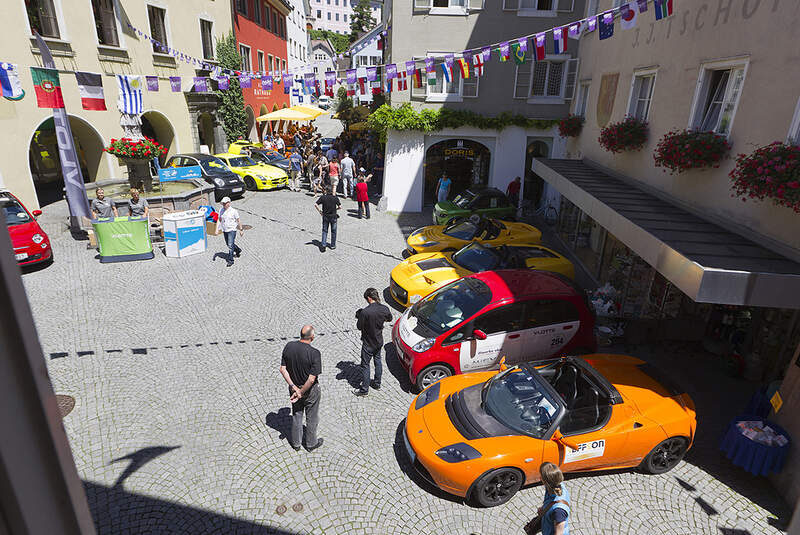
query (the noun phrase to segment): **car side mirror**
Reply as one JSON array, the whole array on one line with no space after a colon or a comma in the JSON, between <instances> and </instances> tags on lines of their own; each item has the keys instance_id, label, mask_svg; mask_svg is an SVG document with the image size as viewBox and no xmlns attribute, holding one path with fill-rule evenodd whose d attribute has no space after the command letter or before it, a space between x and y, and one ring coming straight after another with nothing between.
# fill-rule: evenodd
<instances>
[{"instance_id":1,"label":"car side mirror","mask_svg":"<svg viewBox=\"0 0 800 535\"><path fill-rule=\"evenodd\" d=\"M487 334L483 331L479 329L475 329L473 332L473 336L477 339L480 340L484 340L487 338Z\"/></svg>"},{"instance_id":2,"label":"car side mirror","mask_svg":"<svg viewBox=\"0 0 800 535\"><path fill-rule=\"evenodd\" d=\"M41 210L33 210L32 213L33 217L37 217L43 214Z\"/></svg>"},{"instance_id":3,"label":"car side mirror","mask_svg":"<svg viewBox=\"0 0 800 535\"><path fill-rule=\"evenodd\" d=\"M564 437L560 431L561 430L556 430L552 436L551 439L556 442L563 446L568 447L573 450L577 451L579 448L578 444Z\"/></svg>"}]
</instances>

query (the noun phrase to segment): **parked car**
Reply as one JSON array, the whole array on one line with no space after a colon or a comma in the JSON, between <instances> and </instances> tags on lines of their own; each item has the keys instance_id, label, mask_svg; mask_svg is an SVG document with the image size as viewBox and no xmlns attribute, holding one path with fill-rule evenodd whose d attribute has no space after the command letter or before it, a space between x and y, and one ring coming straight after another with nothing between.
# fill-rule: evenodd
<instances>
[{"instance_id":1,"label":"parked car","mask_svg":"<svg viewBox=\"0 0 800 535\"><path fill-rule=\"evenodd\" d=\"M500 505L510 500L522 485L540 481L539 468L543 462L552 462L566 472L624 469L638 467L646 473L661 474L674 468L693 444L697 423L694 403L685 390L659 379L660 374L642 360L625 355L588 355L583 357L564 357L541 366L528 363L494 372L470 374L444 379L425 390L410 405L404 427L405 448L417 472L445 492L470 499L477 505L486 507Z\"/></svg>"},{"instance_id":2,"label":"parked car","mask_svg":"<svg viewBox=\"0 0 800 535\"><path fill-rule=\"evenodd\" d=\"M318 107L326 110L330 108L331 102L330 98L324 95L319 97L317 104Z\"/></svg>"},{"instance_id":3,"label":"parked car","mask_svg":"<svg viewBox=\"0 0 800 535\"><path fill-rule=\"evenodd\" d=\"M507 219L513 219L516 214L516 207L512 205L505 194L496 188L471 188L456 196L452 201L449 200L437 203L434 208L433 219L435 225L445 224L455 217L462 217L477 214L492 218Z\"/></svg>"},{"instance_id":4,"label":"parked car","mask_svg":"<svg viewBox=\"0 0 800 535\"><path fill-rule=\"evenodd\" d=\"M459 279L424 297L402 314L393 327L392 337L400 361L408 372L410 380L421 390L450 375L498 368L502 356L511 364L540 360L563 354L591 353L597 349L594 331L595 319L584 292L567 279L554 273L525 270L501 270L480 273Z\"/></svg>"},{"instance_id":5,"label":"parked car","mask_svg":"<svg viewBox=\"0 0 800 535\"><path fill-rule=\"evenodd\" d=\"M574 279L574 266L569 260L552 250L536 244L515 244L492 247L485 246L477 242L472 242L454 253L446 252L425 253L414 255L401 262L392 271L390 277L390 294L400 305L409 306L415 303L425 296L446 284L465 276L484 271L504 269L533 269L558 273L570 279Z\"/></svg>"},{"instance_id":6,"label":"parked car","mask_svg":"<svg viewBox=\"0 0 800 535\"><path fill-rule=\"evenodd\" d=\"M254 144L244 141L236 141L229 146L228 152L232 154L242 154L247 155L254 159L257 163L262 163L280 168L288 174L291 168L291 163L287 157L273 150L264 148L262 143Z\"/></svg>"},{"instance_id":7,"label":"parked car","mask_svg":"<svg viewBox=\"0 0 800 535\"><path fill-rule=\"evenodd\" d=\"M537 244L541 242L541 232L536 228L525 223L501 221L475 215L468 218L458 218L447 225L436 225L420 228L411 233L407 240L407 253L413 254L442 251L448 251L453 252L474 241L493 246L515 243L526 243Z\"/></svg>"},{"instance_id":8,"label":"parked car","mask_svg":"<svg viewBox=\"0 0 800 535\"><path fill-rule=\"evenodd\" d=\"M224 162L217 157L201 153L187 153L185 154L177 154L171 157L164 166L167 167L181 167L200 166L202 171L204 180L215 187L214 195L217 202L227 195L232 198L243 197L245 186L243 181L226 166Z\"/></svg>"},{"instance_id":9,"label":"parked car","mask_svg":"<svg viewBox=\"0 0 800 535\"><path fill-rule=\"evenodd\" d=\"M224 162L228 167L232 171L238 175L243 179L245 186L248 190L272 189L288 187L288 176L286 172L277 167L257 162L249 156L226 153L214 155Z\"/></svg>"},{"instance_id":10,"label":"parked car","mask_svg":"<svg viewBox=\"0 0 800 535\"><path fill-rule=\"evenodd\" d=\"M320 141L320 146L323 153L327 152L332 147L335 140L334 138L328 137L323 137Z\"/></svg>"},{"instance_id":11,"label":"parked car","mask_svg":"<svg viewBox=\"0 0 800 535\"><path fill-rule=\"evenodd\" d=\"M42 213L40 209L31 212L9 191L0 189L0 207L2 207L12 244L16 260L20 266L53 261L53 255L49 237L35 219Z\"/></svg>"}]
</instances>

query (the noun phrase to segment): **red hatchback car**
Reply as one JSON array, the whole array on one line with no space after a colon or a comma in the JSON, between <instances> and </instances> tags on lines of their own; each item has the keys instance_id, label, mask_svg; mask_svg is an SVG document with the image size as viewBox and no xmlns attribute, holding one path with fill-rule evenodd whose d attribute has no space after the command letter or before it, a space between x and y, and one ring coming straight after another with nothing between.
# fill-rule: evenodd
<instances>
[{"instance_id":1,"label":"red hatchback car","mask_svg":"<svg viewBox=\"0 0 800 535\"><path fill-rule=\"evenodd\" d=\"M412 383L423 389L443 378L454 374L498 368L502 357L508 365L540 360L563 354L591 353L596 352L595 319L583 292L567 279L555 273L526 270L501 270L478 273L455 281L428 295L406 311L393 326L392 335L399 359L408 372Z\"/></svg>"},{"instance_id":2,"label":"red hatchback car","mask_svg":"<svg viewBox=\"0 0 800 535\"><path fill-rule=\"evenodd\" d=\"M4 213L16 259L20 266L29 265L52 260L52 253L49 238L37 222L35 218L42 214L40 210L29 212L15 196L8 191L0 190L0 206Z\"/></svg>"}]
</instances>

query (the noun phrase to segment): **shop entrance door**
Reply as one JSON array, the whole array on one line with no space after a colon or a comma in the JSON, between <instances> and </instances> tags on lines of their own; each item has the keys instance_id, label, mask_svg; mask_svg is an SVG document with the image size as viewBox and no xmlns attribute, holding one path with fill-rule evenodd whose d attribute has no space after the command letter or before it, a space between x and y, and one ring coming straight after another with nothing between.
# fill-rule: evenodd
<instances>
[{"instance_id":1,"label":"shop entrance door","mask_svg":"<svg viewBox=\"0 0 800 535\"><path fill-rule=\"evenodd\" d=\"M448 197L450 201L466 189L475 186L484 186L488 184L489 174L489 165L491 154L486 146L476 141L464 139L450 139L432 145L426 152L424 181L424 205L431 205L437 203L437 195L436 186L443 173L447 173L452 182Z\"/></svg>"}]
</instances>

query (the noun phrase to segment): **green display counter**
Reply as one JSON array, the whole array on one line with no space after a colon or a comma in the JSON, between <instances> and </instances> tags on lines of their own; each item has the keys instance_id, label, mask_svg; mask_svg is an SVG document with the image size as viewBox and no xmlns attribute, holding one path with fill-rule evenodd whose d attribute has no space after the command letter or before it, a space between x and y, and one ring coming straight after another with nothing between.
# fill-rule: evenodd
<instances>
[{"instance_id":1,"label":"green display counter","mask_svg":"<svg viewBox=\"0 0 800 535\"><path fill-rule=\"evenodd\" d=\"M103 218L92 221L100 252L100 263L106 263L153 259L154 254L149 232L149 218L133 218L124 216L115 218Z\"/></svg>"}]
</instances>

